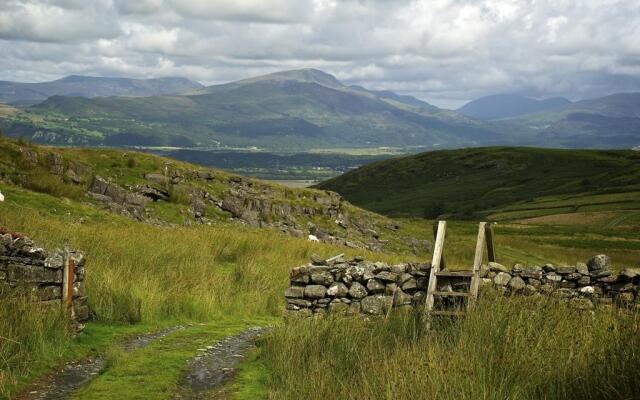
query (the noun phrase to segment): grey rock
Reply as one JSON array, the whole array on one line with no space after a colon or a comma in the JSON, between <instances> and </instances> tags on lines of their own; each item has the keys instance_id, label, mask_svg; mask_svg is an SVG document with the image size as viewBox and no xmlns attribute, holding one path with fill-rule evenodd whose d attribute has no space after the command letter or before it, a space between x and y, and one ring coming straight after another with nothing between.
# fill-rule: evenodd
<instances>
[{"instance_id":1,"label":"grey rock","mask_svg":"<svg viewBox=\"0 0 640 400\"><path fill-rule=\"evenodd\" d=\"M393 306L396 307L406 305L410 305L412 302L412 296L407 294L402 290L398 288L393 295Z\"/></svg>"},{"instance_id":2,"label":"grey rock","mask_svg":"<svg viewBox=\"0 0 640 400\"><path fill-rule=\"evenodd\" d=\"M548 281L555 283L559 283L562 279L562 276L559 275L554 272L550 272L545 275L545 279Z\"/></svg>"},{"instance_id":3,"label":"grey rock","mask_svg":"<svg viewBox=\"0 0 640 400\"><path fill-rule=\"evenodd\" d=\"M329 304L328 311L331 313L335 313L339 314L341 313L345 313L349 310L350 306L349 304L334 300Z\"/></svg>"},{"instance_id":4,"label":"grey rock","mask_svg":"<svg viewBox=\"0 0 640 400\"><path fill-rule=\"evenodd\" d=\"M304 299L295 299L291 298L286 300L288 304L292 304L300 308L309 308L312 306L312 302L308 300Z\"/></svg>"},{"instance_id":5,"label":"grey rock","mask_svg":"<svg viewBox=\"0 0 640 400\"><path fill-rule=\"evenodd\" d=\"M355 299L359 299L363 298L368 295L367 289L361 284L358 282L353 282L350 287L348 292L350 297Z\"/></svg>"},{"instance_id":6,"label":"grey rock","mask_svg":"<svg viewBox=\"0 0 640 400\"><path fill-rule=\"evenodd\" d=\"M541 279L543 275L543 272L541 267L537 266L529 266L519 275L523 278Z\"/></svg>"},{"instance_id":7,"label":"grey rock","mask_svg":"<svg viewBox=\"0 0 640 400\"><path fill-rule=\"evenodd\" d=\"M397 284L395 283L388 283L385 287L384 294L387 295L393 295L398 288L399 288Z\"/></svg>"},{"instance_id":8,"label":"grey rock","mask_svg":"<svg viewBox=\"0 0 640 400\"><path fill-rule=\"evenodd\" d=\"M493 279L494 284L501 286L506 286L512 278L511 275L505 272L499 272Z\"/></svg>"},{"instance_id":9,"label":"grey rock","mask_svg":"<svg viewBox=\"0 0 640 400\"><path fill-rule=\"evenodd\" d=\"M632 280L637 277L640 277L640 268L625 268L620 274L620 275L623 279L631 281Z\"/></svg>"},{"instance_id":10,"label":"grey rock","mask_svg":"<svg viewBox=\"0 0 640 400\"><path fill-rule=\"evenodd\" d=\"M488 265L490 271L498 273L501 272L502 272L506 273L510 271L504 266L498 263L494 262L489 262Z\"/></svg>"},{"instance_id":11,"label":"grey rock","mask_svg":"<svg viewBox=\"0 0 640 400\"><path fill-rule=\"evenodd\" d=\"M416 290L418 288L418 284L416 279L412 278L410 278L402 284L402 290L408 291L412 290Z\"/></svg>"},{"instance_id":12,"label":"grey rock","mask_svg":"<svg viewBox=\"0 0 640 400\"><path fill-rule=\"evenodd\" d=\"M326 260L322 257L316 254L312 254L310 258L311 258L311 262L315 265L322 266L327 265L327 264Z\"/></svg>"},{"instance_id":13,"label":"grey rock","mask_svg":"<svg viewBox=\"0 0 640 400\"><path fill-rule=\"evenodd\" d=\"M517 276L510 279L507 285L512 292L518 292L522 290L526 287L526 282L525 284L524 280Z\"/></svg>"},{"instance_id":14,"label":"grey rock","mask_svg":"<svg viewBox=\"0 0 640 400\"><path fill-rule=\"evenodd\" d=\"M378 293L382 293L385 289L385 285L378 280L376 279L372 279L367 282L367 288L368 292L374 294Z\"/></svg>"},{"instance_id":15,"label":"grey rock","mask_svg":"<svg viewBox=\"0 0 640 400\"><path fill-rule=\"evenodd\" d=\"M398 275L392 272L388 271L382 271L376 275L376 278L380 280L390 282L394 282L398 279Z\"/></svg>"},{"instance_id":16,"label":"grey rock","mask_svg":"<svg viewBox=\"0 0 640 400\"><path fill-rule=\"evenodd\" d=\"M587 264L589 271L602 270L610 270L612 265L610 257L604 254L600 254L592 257L588 260Z\"/></svg>"},{"instance_id":17,"label":"grey rock","mask_svg":"<svg viewBox=\"0 0 640 400\"><path fill-rule=\"evenodd\" d=\"M578 285L579 286L585 286L590 284L591 282L591 280L589 276L584 276L584 275L576 282Z\"/></svg>"},{"instance_id":18,"label":"grey rock","mask_svg":"<svg viewBox=\"0 0 640 400\"><path fill-rule=\"evenodd\" d=\"M333 276L330 272L326 271L322 272L312 272L311 277L311 281L314 283L324 285L329 285L334 282L334 280Z\"/></svg>"},{"instance_id":19,"label":"grey rock","mask_svg":"<svg viewBox=\"0 0 640 400\"><path fill-rule=\"evenodd\" d=\"M576 267L574 266L570 266L565 265L561 266L558 266L556 269L556 273L563 275L571 274L576 272Z\"/></svg>"},{"instance_id":20,"label":"grey rock","mask_svg":"<svg viewBox=\"0 0 640 400\"><path fill-rule=\"evenodd\" d=\"M344 283L333 283L331 285L327 291L327 295L329 296L336 297L346 297L350 291Z\"/></svg>"},{"instance_id":21,"label":"grey rock","mask_svg":"<svg viewBox=\"0 0 640 400\"><path fill-rule=\"evenodd\" d=\"M285 291L285 297L290 298L302 298L304 297L304 293L305 287L293 286L288 288Z\"/></svg>"},{"instance_id":22,"label":"grey rock","mask_svg":"<svg viewBox=\"0 0 640 400\"><path fill-rule=\"evenodd\" d=\"M577 281L584 277L582 274L575 272L563 276L565 277L563 278L569 281Z\"/></svg>"},{"instance_id":23,"label":"grey rock","mask_svg":"<svg viewBox=\"0 0 640 400\"><path fill-rule=\"evenodd\" d=\"M589 275L589 270L588 266L585 263L579 262L577 263L576 264L576 271L581 274L584 275Z\"/></svg>"},{"instance_id":24,"label":"grey rock","mask_svg":"<svg viewBox=\"0 0 640 400\"><path fill-rule=\"evenodd\" d=\"M367 296L361 300L361 309L362 313L372 315L379 315L384 313L391 309L393 302L392 297L390 296L374 295L376 296Z\"/></svg>"},{"instance_id":25,"label":"grey rock","mask_svg":"<svg viewBox=\"0 0 640 400\"><path fill-rule=\"evenodd\" d=\"M305 287L304 294L305 297L313 299L320 299L324 297L326 293L327 289L325 286L319 285L309 285Z\"/></svg>"},{"instance_id":26,"label":"grey rock","mask_svg":"<svg viewBox=\"0 0 640 400\"><path fill-rule=\"evenodd\" d=\"M556 268L552 265L554 264L547 263L542 267L544 272L546 273L555 272Z\"/></svg>"}]
</instances>

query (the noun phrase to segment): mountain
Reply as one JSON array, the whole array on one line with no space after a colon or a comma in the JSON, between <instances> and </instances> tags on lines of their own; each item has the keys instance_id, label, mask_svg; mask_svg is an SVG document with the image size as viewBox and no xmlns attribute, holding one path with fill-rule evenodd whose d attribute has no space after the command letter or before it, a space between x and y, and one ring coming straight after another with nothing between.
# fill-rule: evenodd
<instances>
[{"instance_id":1,"label":"mountain","mask_svg":"<svg viewBox=\"0 0 640 400\"><path fill-rule=\"evenodd\" d=\"M456 111L462 114L471 117L486 120L491 120L514 117L538 112L546 110L558 109L571 103L569 100L560 97L538 100L518 95L508 94L499 94L479 98L466 104Z\"/></svg>"},{"instance_id":2,"label":"mountain","mask_svg":"<svg viewBox=\"0 0 640 400\"><path fill-rule=\"evenodd\" d=\"M629 150L565 150L515 147L490 147L469 149L435 151L381 161L358 168L340 176L321 183L317 188L338 192L352 203L375 212L392 215L437 217L442 214L454 214L459 217L500 219L519 218L584 211L596 211L630 209L640 210L640 153Z\"/></svg>"},{"instance_id":3,"label":"mountain","mask_svg":"<svg viewBox=\"0 0 640 400\"><path fill-rule=\"evenodd\" d=\"M640 93L620 93L599 98L579 101L557 109L497 122L496 126L504 132L511 131L527 132L534 142L566 147L589 147L630 148L640 144Z\"/></svg>"},{"instance_id":4,"label":"mountain","mask_svg":"<svg viewBox=\"0 0 640 400\"><path fill-rule=\"evenodd\" d=\"M277 73L199 89L186 95L172 96L85 98L54 96L4 123L5 130L14 136L23 135L44 142L72 144L140 145L151 146L205 146L238 147L259 146L267 149L292 151L332 147L427 146L459 146L495 143L501 137L480 122L442 110L416 99L387 92L378 92L344 85L331 75L315 69L304 69Z\"/></svg>"},{"instance_id":5,"label":"mountain","mask_svg":"<svg viewBox=\"0 0 640 400\"><path fill-rule=\"evenodd\" d=\"M36 83L24 83L5 81L0 81L0 102L17 105L32 105L43 101L52 96L70 96L91 98L96 97L121 96L148 96L168 94L179 94L188 92L203 87L200 83L184 78L177 78L173 77L150 79L141 79L98 77L72 75L55 81Z\"/></svg>"}]
</instances>

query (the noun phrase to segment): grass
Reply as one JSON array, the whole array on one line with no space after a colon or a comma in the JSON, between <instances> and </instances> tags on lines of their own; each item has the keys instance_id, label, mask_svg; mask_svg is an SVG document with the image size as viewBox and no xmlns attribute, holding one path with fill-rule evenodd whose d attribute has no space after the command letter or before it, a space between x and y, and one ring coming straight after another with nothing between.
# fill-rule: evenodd
<instances>
[{"instance_id":1,"label":"grass","mask_svg":"<svg viewBox=\"0 0 640 400\"><path fill-rule=\"evenodd\" d=\"M615 309L605 309L594 312L581 312L550 300L524 299L506 299L488 295L473 312L455 324L442 323L432 332L425 332L418 316L399 316L386 321L358 319L310 319L292 322L278 329L266 339L261 349L260 359L268 369L269 398L286 399L366 398L385 399L413 398L454 399L631 399L640 396L637 383L640 378L640 320L638 314Z\"/></svg>"}]
</instances>

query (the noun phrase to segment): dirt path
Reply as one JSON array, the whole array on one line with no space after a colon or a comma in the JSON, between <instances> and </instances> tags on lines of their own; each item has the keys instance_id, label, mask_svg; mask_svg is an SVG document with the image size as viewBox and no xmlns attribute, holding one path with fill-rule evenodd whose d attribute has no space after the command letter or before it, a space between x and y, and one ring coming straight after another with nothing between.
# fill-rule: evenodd
<instances>
[{"instance_id":1,"label":"dirt path","mask_svg":"<svg viewBox=\"0 0 640 400\"><path fill-rule=\"evenodd\" d=\"M43 377L32 383L19 395L14 399L19 400L62 400L67 399L76 391L86 385L102 371L106 360L102 355L94 358L88 358L83 360L70 362L59 369ZM162 338L180 329L185 328L182 326L175 326L160 331L143 334L128 340L122 345L123 351L128 352L141 348L144 348L154 341Z\"/></svg>"},{"instance_id":2,"label":"dirt path","mask_svg":"<svg viewBox=\"0 0 640 400\"><path fill-rule=\"evenodd\" d=\"M255 346L256 339L270 328L263 327L252 327L237 335L228 337L204 349L200 349L200 353L188 362L188 368L182 386L173 399L224 399L229 396L225 391L224 384L228 383L236 374L236 367Z\"/></svg>"}]
</instances>

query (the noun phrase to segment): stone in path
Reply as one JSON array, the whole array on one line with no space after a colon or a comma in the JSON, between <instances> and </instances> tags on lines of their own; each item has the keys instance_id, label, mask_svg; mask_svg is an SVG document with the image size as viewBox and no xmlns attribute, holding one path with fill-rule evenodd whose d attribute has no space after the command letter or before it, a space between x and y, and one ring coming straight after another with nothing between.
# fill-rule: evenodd
<instances>
[{"instance_id":1,"label":"stone in path","mask_svg":"<svg viewBox=\"0 0 640 400\"><path fill-rule=\"evenodd\" d=\"M223 385L229 381L235 375L237 366L255 346L255 340L269 328L261 327L252 327L237 335L228 337L211 346L201 350L200 354L189 361L186 374L181 388L173 399L218 399L228 397L221 390Z\"/></svg>"},{"instance_id":2,"label":"stone in path","mask_svg":"<svg viewBox=\"0 0 640 400\"><path fill-rule=\"evenodd\" d=\"M70 362L66 364L60 369L39 379L28 386L15 400L63 400L67 399L76 391L85 386L99 374L103 369L105 362L104 356L99 356L94 358L88 358L83 360ZM181 326L175 326L156 332L144 334L138 336L125 342L122 347L125 352L129 352L137 349L146 347L154 341L160 339L177 330L184 328Z\"/></svg>"}]
</instances>

